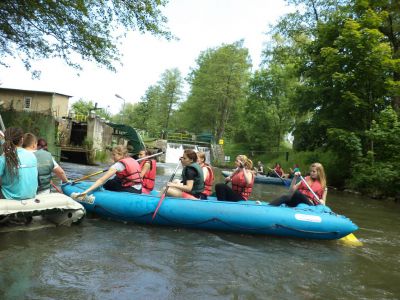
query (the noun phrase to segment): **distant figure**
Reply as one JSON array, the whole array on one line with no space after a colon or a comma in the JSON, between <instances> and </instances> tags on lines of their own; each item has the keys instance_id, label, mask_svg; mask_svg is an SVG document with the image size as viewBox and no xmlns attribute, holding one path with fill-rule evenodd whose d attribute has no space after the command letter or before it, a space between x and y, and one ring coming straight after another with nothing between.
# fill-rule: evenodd
<instances>
[{"instance_id":1,"label":"distant figure","mask_svg":"<svg viewBox=\"0 0 400 300\"><path fill-rule=\"evenodd\" d=\"M290 168L290 171L289 178L293 178L295 173L298 172L300 172L300 168L299 168L298 164L295 164L293 168L294 169Z\"/></svg>"},{"instance_id":2,"label":"distant figure","mask_svg":"<svg viewBox=\"0 0 400 300\"><path fill-rule=\"evenodd\" d=\"M286 204L287 206L294 207L301 203L303 203L311 206L314 205L325 205L326 201L327 192L326 177L324 169L321 163L313 163L310 167L310 176L305 177L305 181L306 181L309 187L301 180L300 182L296 184L298 177L302 175L300 172L296 172L292 181L290 187L291 194L282 196L270 202L269 205L275 206L279 206L282 204ZM318 199L313 195L315 194L318 198Z\"/></svg>"},{"instance_id":3,"label":"distant figure","mask_svg":"<svg viewBox=\"0 0 400 300\"><path fill-rule=\"evenodd\" d=\"M212 193L212 189L214 180L214 175L213 170L211 166L205 162L206 158L205 153L203 152L198 152L197 155L198 159L197 161L203 171L204 181L205 188L203 193L209 197Z\"/></svg>"},{"instance_id":4,"label":"distant figure","mask_svg":"<svg viewBox=\"0 0 400 300\"><path fill-rule=\"evenodd\" d=\"M37 150L39 150L44 149L42 150L48 151L48 146L47 141L43 138L39 138L37 141Z\"/></svg>"},{"instance_id":5,"label":"distant figure","mask_svg":"<svg viewBox=\"0 0 400 300\"><path fill-rule=\"evenodd\" d=\"M256 169L257 174L265 175L263 174L265 174L264 171L264 166L261 161L258 161L257 166L255 169Z\"/></svg>"},{"instance_id":6,"label":"distant figure","mask_svg":"<svg viewBox=\"0 0 400 300\"><path fill-rule=\"evenodd\" d=\"M202 168L200 166L197 162L198 158L196 152L190 149L185 149L183 155L180 159L181 163L183 167L182 174L182 182L168 182L167 185L168 186L167 195L175 197L179 197L189 199L207 199L207 197L204 193L204 180Z\"/></svg>"},{"instance_id":7,"label":"distant figure","mask_svg":"<svg viewBox=\"0 0 400 300\"><path fill-rule=\"evenodd\" d=\"M140 162L141 172L140 174L142 179L142 193L149 194L154 188L155 181L156 175L156 160L153 158L147 158L149 159L145 159ZM140 159L151 155L151 153L147 150L141 150L138 155Z\"/></svg>"},{"instance_id":8,"label":"distant figure","mask_svg":"<svg viewBox=\"0 0 400 300\"><path fill-rule=\"evenodd\" d=\"M104 189L119 192L125 192L141 194L142 192L142 180L140 176L141 169L139 163L128 155L128 151L126 147L121 145L116 145L112 151L112 156L114 163L103 176L96 180L95 183L83 192L77 195L78 198L84 197L90 192L95 190L99 187L103 185Z\"/></svg>"},{"instance_id":9,"label":"distant figure","mask_svg":"<svg viewBox=\"0 0 400 300\"><path fill-rule=\"evenodd\" d=\"M69 182L64 171L58 164L54 159L50 152L48 152L47 148L47 144L46 140L42 138L38 140L34 134L30 133L25 133L23 141L23 148L31 152L33 152L37 159L38 165L38 185L39 183L37 194L46 194L50 193L52 173L53 173L60 179L62 183ZM40 149L37 148L40 140Z\"/></svg>"},{"instance_id":10,"label":"distant figure","mask_svg":"<svg viewBox=\"0 0 400 300\"><path fill-rule=\"evenodd\" d=\"M271 177L285 177L285 175L284 171L279 163L277 162L274 167L274 168L270 174Z\"/></svg>"},{"instance_id":11,"label":"distant figure","mask_svg":"<svg viewBox=\"0 0 400 300\"><path fill-rule=\"evenodd\" d=\"M38 186L38 177L37 160L34 154L22 148L23 138L23 130L20 128L10 127L5 130L4 134L3 153L0 157L0 175L2 182L0 193L0 199L8 199L21 200L35 197Z\"/></svg>"},{"instance_id":12,"label":"distant figure","mask_svg":"<svg viewBox=\"0 0 400 300\"><path fill-rule=\"evenodd\" d=\"M253 162L244 155L238 155L235 160L236 170L229 176L225 178L226 183L218 183L215 187L217 199L223 201L230 201L234 202L244 200L248 200L253 188L255 175L252 170L253 168ZM227 185L228 181L232 183L232 189Z\"/></svg>"}]
</instances>

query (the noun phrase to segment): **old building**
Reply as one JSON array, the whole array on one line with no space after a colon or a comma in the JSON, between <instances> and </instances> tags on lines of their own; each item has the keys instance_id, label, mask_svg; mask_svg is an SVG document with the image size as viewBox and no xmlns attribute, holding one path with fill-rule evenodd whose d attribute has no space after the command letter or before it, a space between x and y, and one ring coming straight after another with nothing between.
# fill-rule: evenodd
<instances>
[{"instance_id":1,"label":"old building","mask_svg":"<svg viewBox=\"0 0 400 300\"><path fill-rule=\"evenodd\" d=\"M38 112L54 116L55 117L66 117L68 114L68 108L69 100L72 96L54 92L30 90L3 88L0 87L0 103L4 109L12 109L18 111L27 111Z\"/></svg>"}]
</instances>

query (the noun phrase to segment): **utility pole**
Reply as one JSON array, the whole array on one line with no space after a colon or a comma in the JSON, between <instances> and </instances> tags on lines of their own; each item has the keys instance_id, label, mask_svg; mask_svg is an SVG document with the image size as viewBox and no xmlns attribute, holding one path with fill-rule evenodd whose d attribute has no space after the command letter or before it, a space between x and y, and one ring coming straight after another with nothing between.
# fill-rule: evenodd
<instances>
[{"instance_id":1,"label":"utility pole","mask_svg":"<svg viewBox=\"0 0 400 300\"><path fill-rule=\"evenodd\" d=\"M125 121L125 99L118 94L115 94L115 97L120 99L123 100L123 103L122 114L123 112L122 116L122 120Z\"/></svg>"}]
</instances>

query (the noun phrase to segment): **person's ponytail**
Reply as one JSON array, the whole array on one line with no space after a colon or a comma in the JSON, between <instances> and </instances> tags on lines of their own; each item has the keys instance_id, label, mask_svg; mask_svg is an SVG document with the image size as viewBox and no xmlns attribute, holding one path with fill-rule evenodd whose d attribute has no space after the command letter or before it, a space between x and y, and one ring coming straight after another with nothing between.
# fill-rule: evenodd
<instances>
[{"instance_id":1,"label":"person's ponytail","mask_svg":"<svg viewBox=\"0 0 400 300\"><path fill-rule=\"evenodd\" d=\"M5 141L2 146L6 164L6 169L12 181L18 176L18 171L19 161L17 151L17 146L22 142L23 132L21 128L10 127L5 130L4 137Z\"/></svg>"}]
</instances>

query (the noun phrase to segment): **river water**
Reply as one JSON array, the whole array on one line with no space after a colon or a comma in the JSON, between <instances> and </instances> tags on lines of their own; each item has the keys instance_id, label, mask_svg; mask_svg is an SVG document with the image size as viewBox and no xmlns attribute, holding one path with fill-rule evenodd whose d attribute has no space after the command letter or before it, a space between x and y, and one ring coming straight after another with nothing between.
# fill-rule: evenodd
<instances>
[{"instance_id":1,"label":"river water","mask_svg":"<svg viewBox=\"0 0 400 300\"><path fill-rule=\"evenodd\" d=\"M355 234L363 243L361 248L335 241L319 241L201 231L127 224L94 218L86 218L81 224L70 227L50 228L27 232L0 233L0 299L7 299L400 299L400 261L399 246L400 204L388 201L378 201L330 191L328 197L328 205L336 212L351 218L360 228ZM256 184L252 198L267 200L286 192L284 187ZM80 177L94 172L102 168L62 163L69 177ZM175 166L171 164L160 164L156 184L159 189L169 178ZM221 182L222 177L217 170L217 180Z\"/></svg>"}]
</instances>

